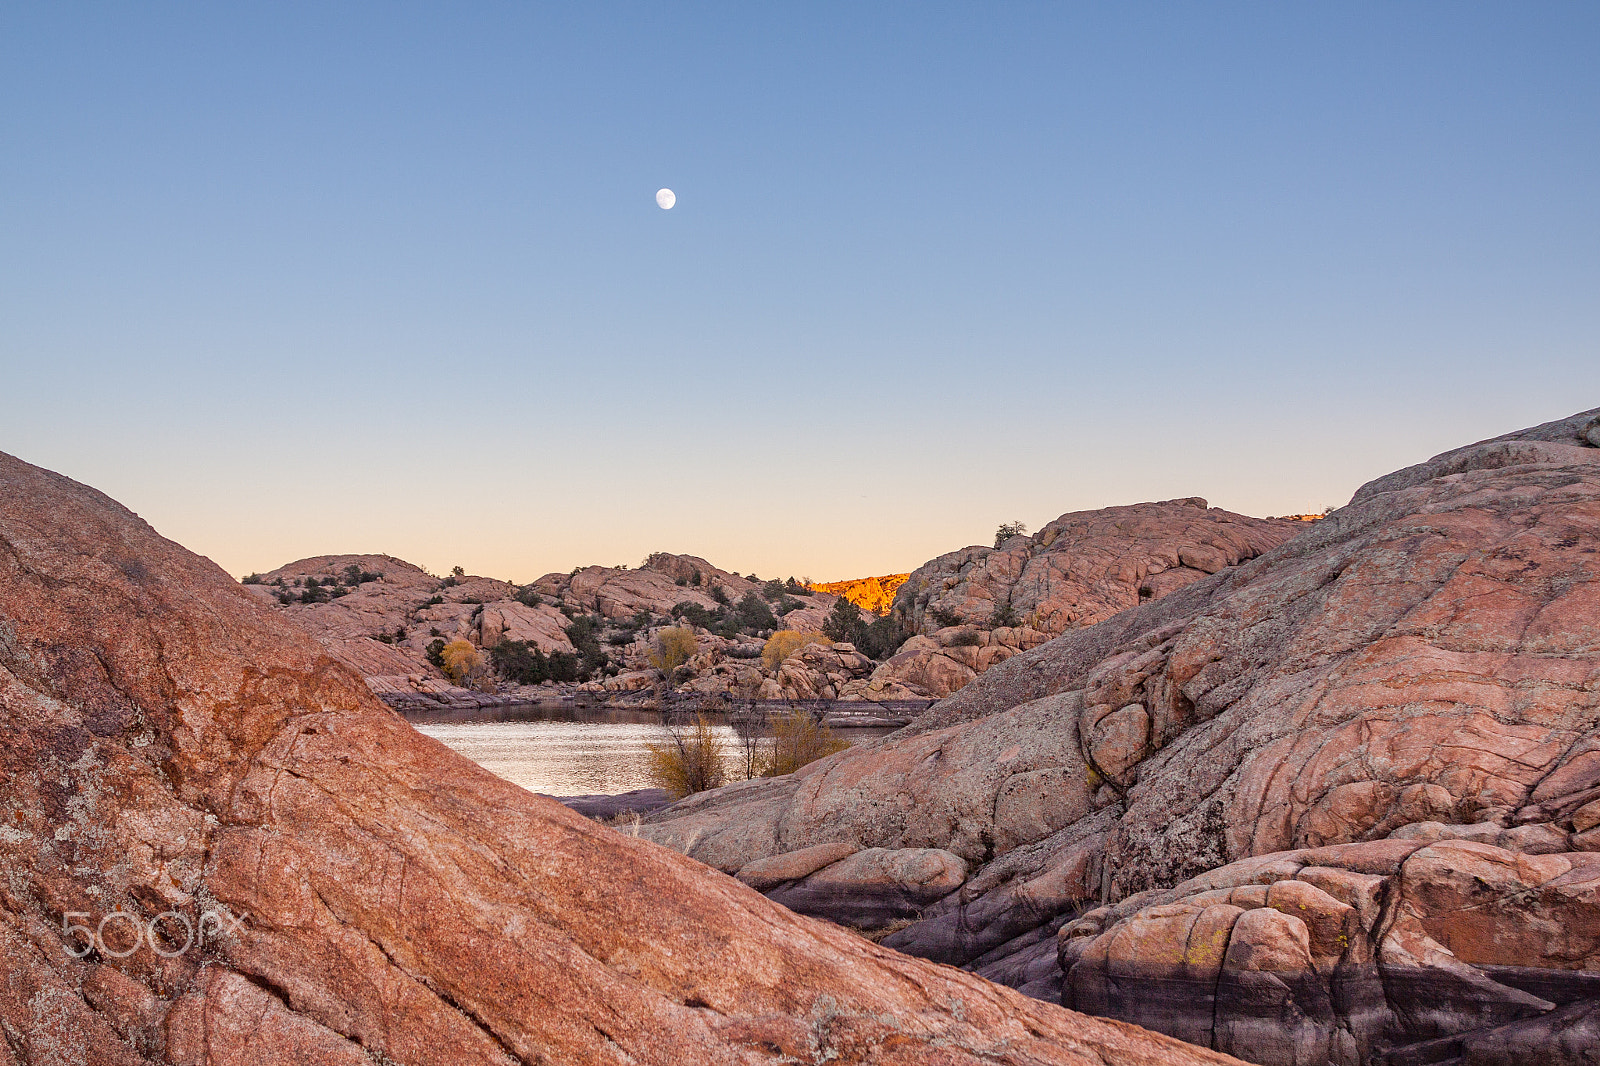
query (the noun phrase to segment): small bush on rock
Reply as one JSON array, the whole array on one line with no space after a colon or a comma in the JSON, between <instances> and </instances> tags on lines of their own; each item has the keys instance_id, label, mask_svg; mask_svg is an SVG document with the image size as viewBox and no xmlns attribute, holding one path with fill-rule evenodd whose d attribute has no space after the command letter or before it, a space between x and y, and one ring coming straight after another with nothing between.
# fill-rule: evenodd
<instances>
[{"instance_id":1,"label":"small bush on rock","mask_svg":"<svg viewBox=\"0 0 1600 1066\"><path fill-rule=\"evenodd\" d=\"M1019 535L1025 535L1028 531L1027 526L1018 520L1007 523L1003 523L997 528L993 546L997 549L1001 548L1006 540Z\"/></svg>"}]
</instances>

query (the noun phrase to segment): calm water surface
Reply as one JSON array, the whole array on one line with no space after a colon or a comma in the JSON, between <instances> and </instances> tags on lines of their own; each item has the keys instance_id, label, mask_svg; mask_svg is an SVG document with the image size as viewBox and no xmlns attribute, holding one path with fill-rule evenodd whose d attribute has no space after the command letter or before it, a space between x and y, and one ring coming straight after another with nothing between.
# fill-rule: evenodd
<instances>
[{"instance_id":1,"label":"calm water surface","mask_svg":"<svg viewBox=\"0 0 1600 1066\"><path fill-rule=\"evenodd\" d=\"M411 717L412 724L421 732L436 739L499 776L529 790L552 795L614 794L655 785L648 777L648 744L666 742L669 733L656 712L602 709L581 709L558 705L531 705L490 711L453 712ZM742 775L735 731L724 723L715 726L726 750L730 780ZM892 729L840 729L836 735L853 742L889 734Z\"/></svg>"}]
</instances>

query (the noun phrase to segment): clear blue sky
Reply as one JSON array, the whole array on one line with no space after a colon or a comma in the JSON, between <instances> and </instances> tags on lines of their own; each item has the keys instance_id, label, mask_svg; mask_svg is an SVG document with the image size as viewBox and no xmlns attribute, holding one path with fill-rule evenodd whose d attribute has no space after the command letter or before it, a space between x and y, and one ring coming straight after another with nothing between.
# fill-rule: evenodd
<instances>
[{"instance_id":1,"label":"clear blue sky","mask_svg":"<svg viewBox=\"0 0 1600 1066\"><path fill-rule=\"evenodd\" d=\"M1600 4L569 4L7 4L0 12L0 448L96 485L237 574L324 552L376 551L523 580L583 563L635 563L652 549L697 552L728 568L826 579L907 569L1018 517L1034 528L1063 511L1192 494L1249 514L1287 513L1342 503L1360 482L1443 449L1600 403ZM663 185L679 195L670 213L653 204Z\"/></svg>"}]
</instances>

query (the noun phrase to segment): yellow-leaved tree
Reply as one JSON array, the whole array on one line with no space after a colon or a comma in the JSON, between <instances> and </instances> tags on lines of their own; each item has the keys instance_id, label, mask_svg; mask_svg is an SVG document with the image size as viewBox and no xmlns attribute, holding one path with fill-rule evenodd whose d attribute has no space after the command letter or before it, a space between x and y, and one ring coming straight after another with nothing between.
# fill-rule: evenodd
<instances>
[{"instance_id":1,"label":"yellow-leaved tree","mask_svg":"<svg viewBox=\"0 0 1600 1066\"><path fill-rule=\"evenodd\" d=\"M647 655L650 664L670 679L673 673L698 651L698 641L690 627L669 627L659 631L655 639L655 646Z\"/></svg>"},{"instance_id":2,"label":"yellow-leaved tree","mask_svg":"<svg viewBox=\"0 0 1600 1066\"><path fill-rule=\"evenodd\" d=\"M814 643L831 646L833 641L821 633L813 631L801 631L784 629L775 633L767 641L763 648L761 657L764 668L770 672L775 672L782 662L807 644Z\"/></svg>"},{"instance_id":3,"label":"yellow-leaved tree","mask_svg":"<svg viewBox=\"0 0 1600 1066\"><path fill-rule=\"evenodd\" d=\"M467 640L458 638L447 643L440 653L443 671L450 680L456 684L470 687L476 683L480 683L487 675L487 667L479 650Z\"/></svg>"}]
</instances>

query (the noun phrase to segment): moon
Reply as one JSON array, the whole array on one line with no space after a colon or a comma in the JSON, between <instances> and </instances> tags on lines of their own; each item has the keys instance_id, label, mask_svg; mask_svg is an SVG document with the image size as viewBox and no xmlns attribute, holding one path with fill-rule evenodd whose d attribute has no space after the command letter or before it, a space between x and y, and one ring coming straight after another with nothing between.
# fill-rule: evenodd
<instances>
[{"instance_id":1,"label":"moon","mask_svg":"<svg viewBox=\"0 0 1600 1066\"><path fill-rule=\"evenodd\" d=\"M676 197L674 192L668 188L661 188L655 195L655 200L659 207L664 210L669 210L676 204Z\"/></svg>"}]
</instances>

